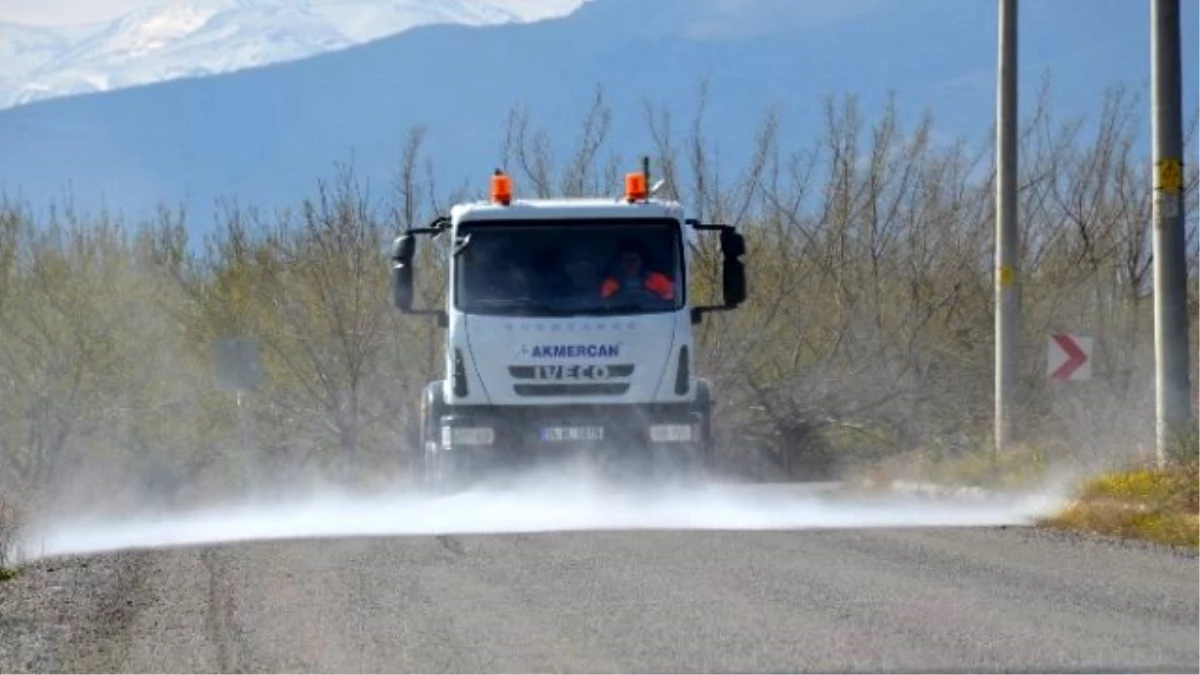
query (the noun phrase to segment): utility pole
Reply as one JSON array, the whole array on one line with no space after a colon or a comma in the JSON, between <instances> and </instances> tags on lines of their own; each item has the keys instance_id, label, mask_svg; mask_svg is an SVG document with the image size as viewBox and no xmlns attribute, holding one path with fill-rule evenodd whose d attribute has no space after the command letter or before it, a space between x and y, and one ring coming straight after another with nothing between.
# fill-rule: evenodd
<instances>
[{"instance_id":1,"label":"utility pole","mask_svg":"<svg viewBox=\"0 0 1200 675\"><path fill-rule=\"evenodd\" d=\"M994 374L995 386L994 458L1010 443L1013 401L1017 369L1018 313L1016 292L1017 274L1017 77L1017 0L998 0L999 18L998 29L997 134L997 153L995 265L995 354Z\"/></svg>"},{"instance_id":2,"label":"utility pole","mask_svg":"<svg viewBox=\"0 0 1200 675\"><path fill-rule=\"evenodd\" d=\"M1155 318L1156 391L1156 435L1158 464L1165 463L1169 444L1186 430L1190 416L1190 383L1183 195L1180 10L1180 0L1151 0L1151 32L1154 189L1153 212L1154 233L1153 241Z\"/></svg>"}]
</instances>

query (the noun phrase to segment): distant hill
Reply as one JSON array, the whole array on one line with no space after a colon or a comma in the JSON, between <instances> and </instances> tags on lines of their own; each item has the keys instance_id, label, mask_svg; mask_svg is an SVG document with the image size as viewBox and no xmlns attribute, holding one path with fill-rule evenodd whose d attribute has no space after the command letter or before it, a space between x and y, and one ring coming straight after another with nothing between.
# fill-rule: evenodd
<instances>
[{"instance_id":1,"label":"distant hill","mask_svg":"<svg viewBox=\"0 0 1200 675\"><path fill-rule=\"evenodd\" d=\"M292 203L333 172L335 162L352 160L358 174L369 178L376 194L389 188L408 128L422 123L428 127L427 145L442 189L467 183L480 189L499 158L507 114L516 105L526 106L534 123L546 128L562 160L598 85L615 113L606 153L618 152L630 168L651 145L643 115L644 100L673 109L673 132L685 135L702 77L709 83L706 131L735 169L748 151L759 121L770 105L780 106L783 139L793 148L815 141L822 121L824 96L841 91L857 92L868 115L894 89L900 110L909 120L930 107L942 137L965 134L981 140L989 132L994 105L995 3L957 0L880 0L797 2L790 0L592 0L570 16L533 23L478 27L442 25L416 28L400 35L299 61L106 93L35 103L0 113L0 191L30 199L38 208L69 186L77 205L94 209L100 202L135 215L187 199L202 224L216 197L230 197L265 208ZM1150 68L1144 4L1117 0L1059 0L1054 3L1022 4L1022 110L1030 108L1044 69L1053 75L1056 114L1077 114L1099 103L1103 87L1116 82L1144 88ZM1196 54L1194 3L1185 3L1188 31L1184 54ZM1195 111L1195 58L1185 66L1185 99Z\"/></svg>"}]
</instances>

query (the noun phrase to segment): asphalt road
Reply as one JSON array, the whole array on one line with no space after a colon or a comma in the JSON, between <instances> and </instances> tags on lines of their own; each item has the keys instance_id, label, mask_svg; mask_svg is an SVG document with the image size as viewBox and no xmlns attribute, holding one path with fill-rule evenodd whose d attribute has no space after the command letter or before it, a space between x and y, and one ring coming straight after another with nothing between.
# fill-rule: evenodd
<instances>
[{"instance_id":1,"label":"asphalt road","mask_svg":"<svg viewBox=\"0 0 1200 675\"><path fill-rule=\"evenodd\" d=\"M974 529L763 532L621 532L291 541L144 551L39 563L14 581L0 585L0 671L423 671L604 671L1165 671L1198 672L1198 571L1196 555L1014 528Z\"/></svg>"}]
</instances>

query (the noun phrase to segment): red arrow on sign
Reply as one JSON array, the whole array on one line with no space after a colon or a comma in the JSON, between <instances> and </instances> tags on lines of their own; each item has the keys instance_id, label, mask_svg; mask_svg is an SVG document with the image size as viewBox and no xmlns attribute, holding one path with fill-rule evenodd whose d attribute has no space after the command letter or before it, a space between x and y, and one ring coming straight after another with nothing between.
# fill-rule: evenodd
<instances>
[{"instance_id":1,"label":"red arrow on sign","mask_svg":"<svg viewBox=\"0 0 1200 675\"><path fill-rule=\"evenodd\" d=\"M1051 379L1062 380L1067 380L1087 362L1087 355L1071 335L1064 334L1053 334L1052 338L1067 356L1066 360L1055 370L1050 375Z\"/></svg>"}]
</instances>

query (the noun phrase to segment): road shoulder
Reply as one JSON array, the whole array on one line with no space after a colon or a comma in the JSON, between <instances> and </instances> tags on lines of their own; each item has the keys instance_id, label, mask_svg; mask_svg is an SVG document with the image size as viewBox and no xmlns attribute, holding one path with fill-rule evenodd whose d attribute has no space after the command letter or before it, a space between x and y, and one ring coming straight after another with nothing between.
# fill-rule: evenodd
<instances>
[{"instance_id":1,"label":"road shoulder","mask_svg":"<svg viewBox=\"0 0 1200 675\"><path fill-rule=\"evenodd\" d=\"M118 555L44 560L22 567L19 574L0 586L0 630L5 636L0 642L0 672L91 672L121 668L129 641L128 631L133 619L146 603L145 580L150 554L143 552L126 552Z\"/></svg>"}]
</instances>

